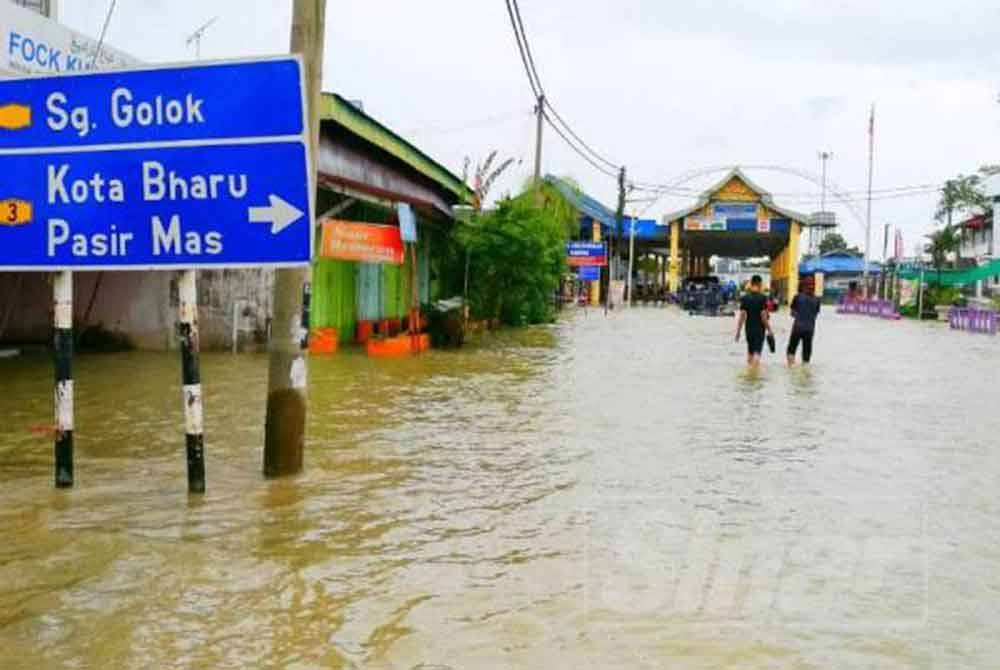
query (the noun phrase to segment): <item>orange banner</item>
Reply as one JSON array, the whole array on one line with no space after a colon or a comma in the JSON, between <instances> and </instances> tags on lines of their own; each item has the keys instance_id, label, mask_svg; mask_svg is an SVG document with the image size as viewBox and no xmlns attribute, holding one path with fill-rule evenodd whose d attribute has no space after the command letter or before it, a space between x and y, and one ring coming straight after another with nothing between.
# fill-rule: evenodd
<instances>
[{"instance_id":1,"label":"orange banner","mask_svg":"<svg viewBox=\"0 0 1000 670\"><path fill-rule=\"evenodd\" d=\"M400 265L404 263L404 250L399 228L395 226L360 223L329 219L322 222L321 257L377 263L386 263Z\"/></svg>"}]
</instances>

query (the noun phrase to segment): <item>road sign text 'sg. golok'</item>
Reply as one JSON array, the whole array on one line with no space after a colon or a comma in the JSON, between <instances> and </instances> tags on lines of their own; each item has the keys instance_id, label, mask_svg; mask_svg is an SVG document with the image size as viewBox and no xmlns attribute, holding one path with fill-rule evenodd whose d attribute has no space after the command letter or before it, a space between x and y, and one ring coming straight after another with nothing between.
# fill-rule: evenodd
<instances>
[{"instance_id":1,"label":"road sign text 'sg. golok'","mask_svg":"<svg viewBox=\"0 0 1000 670\"><path fill-rule=\"evenodd\" d=\"M0 268L25 270L277 266L308 264L311 259L313 233L308 148L301 65L296 57L252 61L20 80L0 82Z\"/></svg>"}]
</instances>

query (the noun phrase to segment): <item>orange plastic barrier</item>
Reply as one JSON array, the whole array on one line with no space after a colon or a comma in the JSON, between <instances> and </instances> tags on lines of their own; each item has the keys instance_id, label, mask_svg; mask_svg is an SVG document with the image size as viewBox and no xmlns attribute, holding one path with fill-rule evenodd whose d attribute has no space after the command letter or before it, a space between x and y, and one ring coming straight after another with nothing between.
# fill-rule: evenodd
<instances>
[{"instance_id":1,"label":"orange plastic barrier","mask_svg":"<svg viewBox=\"0 0 1000 670\"><path fill-rule=\"evenodd\" d=\"M311 354L331 354L336 353L339 343L339 333L337 329L332 327L314 329L310 335L309 342L309 349Z\"/></svg>"},{"instance_id":2,"label":"orange plastic barrier","mask_svg":"<svg viewBox=\"0 0 1000 670\"><path fill-rule=\"evenodd\" d=\"M383 358L398 357L420 353L430 349L431 342L429 334L412 335L403 334L392 338L378 339L370 339L366 346L367 354L371 357Z\"/></svg>"},{"instance_id":3,"label":"orange plastic barrier","mask_svg":"<svg viewBox=\"0 0 1000 670\"><path fill-rule=\"evenodd\" d=\"M393 338L377 339L370 339L366 346L368 356L380 358L397 357L408 355L411 353L409 338L406 335Z\"/></svg>"}]
</instances>

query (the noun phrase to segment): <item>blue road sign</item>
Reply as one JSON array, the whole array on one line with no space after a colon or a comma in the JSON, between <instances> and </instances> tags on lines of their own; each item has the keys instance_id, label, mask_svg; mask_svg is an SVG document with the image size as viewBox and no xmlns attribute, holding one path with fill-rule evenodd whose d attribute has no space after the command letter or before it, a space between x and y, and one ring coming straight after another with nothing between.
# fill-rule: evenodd
<instances>
[{"instance_id":1,"label":"blue road sign","mask_svg":"<svg viewBox=\"0 0 1000 670\"><path fill-rule=\"evenodd\" d=\"M594 258L606 256L606 248L604 242L590 242L575 241L566 243L567 252L567 256L572 257L589 257Z\"/></svg>"},{"instance_id":2,"label":"blue road sign","mask_svg":"<svg viewBox=\"0 0 1000 670\"><path fill-rule=\"evenodd\" d=\"M311 258L313 233L304 98L300 61L290 58L31 79L0 82L0 270L112 269L277 266L308 264Z\"/></svg>"},{"instance_id":3,"label":"blue road sign","mask_svg":"<svg viewBox=\"0 0 1000 670\"><path fill-rule=\"evenodd\" d=\"M14 103L31 109L31 125L14 132L0 131L0 148L91 146L95 145L290 136L301 136L306 126L300 64L294 56L279 59L81 74L0 81L0 106Z\"/></svg>"},{"instance_id":4,"label":"blue road sign","mask_svg":"<svg viewBox=\"0 0 1000 670\"><path fill-rule=\"evenodd\" d=\"M578 268L578 273L580 281L600 281L601 269L599 266L584 266Z\"/></svg>"}]
</instances>

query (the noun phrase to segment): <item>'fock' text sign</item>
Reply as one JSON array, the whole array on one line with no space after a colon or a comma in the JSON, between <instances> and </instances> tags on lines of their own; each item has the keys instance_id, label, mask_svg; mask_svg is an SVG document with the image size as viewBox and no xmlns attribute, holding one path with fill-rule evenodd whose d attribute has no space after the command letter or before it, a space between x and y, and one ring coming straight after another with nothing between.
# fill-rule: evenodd
<instances>
[{"instance_id":1,"label":"'fock' text sign","mask_svg":"<svg viewBox=\"0 0 1000 670\"><path fill-rule=\"evenodd\" d=\"M290 57L237 63L223 63L0 82L0 269L32 270L271 266L306 264L310 261L313 235L303 79L300 60Z\"/></svg>"}]
</instances>

